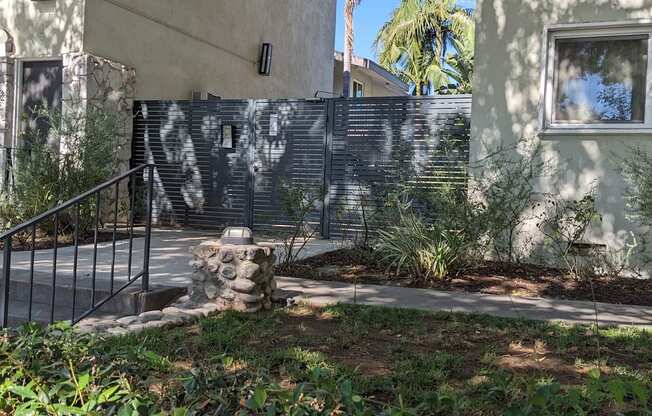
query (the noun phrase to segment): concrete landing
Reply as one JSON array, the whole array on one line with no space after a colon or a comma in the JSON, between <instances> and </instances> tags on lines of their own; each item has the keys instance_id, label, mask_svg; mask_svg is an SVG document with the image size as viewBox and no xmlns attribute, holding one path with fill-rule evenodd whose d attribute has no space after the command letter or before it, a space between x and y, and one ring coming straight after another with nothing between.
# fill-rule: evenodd
<instances>
[{"instance_id":1,"label":"concrete landing","mask_svg":"<svg viewBox=\"0 0 652 416\"><path fill-rule=\"evenodd\" d=\"M189 250L205 241L220 238L216 231L162 230L152 230L150 258L150 283L159 286L186 286L190 284L192 271L188 264L192 257ZM96 276L98 281L108 282L111 276L112 242L98 243L97 267ZM127 281L129 244L129 240L121 240L116 242L116 258L114 274L116 284ZM91 279L93 254L93 244L79 246L78 271L78 284L85 285ZM58 248L57 276L72 276L74 247L69 247ZM300 256L304 258L339 248L342 244L331 240L315 240L308 243ZM46 276L51 275L52 271L53 250L37 250L35 257L35 271ZM143 258L144 238L134 238L131 276L142 270ZM30 252L12 252L12 269L17 270L30 270ZM272 239L256 238L256 242L275 243ZM279 252L282 243L276 242ZM0 264L2 264L2 256L0 256Z\"/></svg>"}]
</instances>

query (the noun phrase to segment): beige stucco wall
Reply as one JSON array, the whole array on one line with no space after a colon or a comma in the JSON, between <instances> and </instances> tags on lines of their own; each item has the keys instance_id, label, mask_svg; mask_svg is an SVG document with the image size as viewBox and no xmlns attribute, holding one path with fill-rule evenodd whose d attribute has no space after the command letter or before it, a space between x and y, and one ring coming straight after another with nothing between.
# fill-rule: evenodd
<instances>
[{"instance_id":1,"label":"beige stucco wall","mask_svg":"<svg viewBox=\"0 0 652 416\"><path fill-rule=\"evenodd\" d=\"M84 46L85 51L123 63L137 70L136 97L143 99L189 99L192 91L207 91L225 97L310 97L318 90L330 90L332 86L332 61L334 40L336 0L191 0L87 0ZM263 42L273 43L272 75L268 77L257 74L260 47Z\"/></svg>"},{"instance_id":2,"label":"beige stucco wall","mask_svg":"<svg viewBox=\"0 0 652 416\"><path fill-rule=\"evenodd\" d=\"M404 91L392 84L387 85L387 81L377 76L372 76L369 70L353 65L351 71L351 83L355 80L364 83L364 92L366 97L375 97L390 96L405 95ZM332 92L337 96L341 96L343 89L343 63L335 59L334 64L333 85ZM352 84L351 89L352 92Z\"/></svg>"},{"instance_id":3,"label":"beige stucco wall","mask_svg":"<svg viewBox=\"0 0 652 416\"><path fill-rule=\"evenodd\" d=\"M652 135L598 135L538 137L539 125L539 107L542 96L540 81L544 59L544 27L551 24L589 22L616 21L632 19L647 19L652 17L652 0L478 0L475 69L473 93L471 159L474 163L485 153L484 149L493 147L500 143L509 145L522 137L542 142L544 158L553 162L558 168L556 176L542 179L537 185L538 191L555 193L569 199L581 198L595 182L597 193L597 208L603 216L602 224L591 230L590 241L605 243L617 250L629 236L628 231L637 229L636 225L629 222L625 214L623 195L624 184L614 155L622 154L627 145L640 145L652 148Z\"/></svg>"},{"instance_id":4,"label":"beige stucco wall","mask_svg":"<svg viewBox=\"0 0 652 416\"><path fill-rule=\"evenodd\" d=\"M28 0L0 0L0 27L6 30L14 38L15 50L14 56L19 58L48 57L56 57L67 53L81 51L84 20L84 6L85 0L52 0L39 2Z\"/></svg>"}]
</instances>

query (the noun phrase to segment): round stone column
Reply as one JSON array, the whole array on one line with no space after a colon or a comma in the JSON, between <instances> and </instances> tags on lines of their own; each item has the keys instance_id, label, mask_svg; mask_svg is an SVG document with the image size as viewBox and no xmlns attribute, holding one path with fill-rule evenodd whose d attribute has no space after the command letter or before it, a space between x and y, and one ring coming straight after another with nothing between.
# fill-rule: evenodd
<instances>
[{"instance_id":1,"label":"round stone column","mask_svg":"<svg viewBox=\"0 0 652 416\"><path fill-rule=\"evenodd\" d=\"M222 310L231 309L246 312L255 312L261 309L270 309L272 304L271 297L276 285L274 278L274 269L275 257L273 247L253 244L251 239L243 241L251 244L242 244L241 240L235 239L239 244L233 244L229 238L224 237L220 240L204 242L192 250L193 259L190 263L194 270L190 297L193 302L213 302Z\"/></svg>"}]
</instances>

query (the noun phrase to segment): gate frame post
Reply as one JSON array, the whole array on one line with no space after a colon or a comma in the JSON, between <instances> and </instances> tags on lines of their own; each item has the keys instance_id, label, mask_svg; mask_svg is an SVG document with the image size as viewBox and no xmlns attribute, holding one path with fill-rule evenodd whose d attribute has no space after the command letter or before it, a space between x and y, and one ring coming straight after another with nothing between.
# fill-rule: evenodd
<instances>
[{"instance_id":1,"label":"gate frame post","mask_svg":"<svg viewBox=\"0 0 652 416\"><path fill-rule=\"evenodd\" d=\"M244 225L254 231L254 204L255 192L256 174L257 174L255 165L256 163L256 143L257 139L256 122L257 99L248 99L248 107L249 111L248 118L249 129L250 131L248 143L248 172L249 176L248 181L249 189L246 207L246 211L244 221Z\"/></svg>"},{"instance_id":2,"label":"gate frame post","mask_svg":"<svg viewBox=\"0 0 652 416\"><path fill-rule=\"evenodd\" d=\"M330 206L332 158L333 133L335 125L335 98L328 98L326 101L326 127L324 137L324 172L322 194L323 197L321 223L321 234L323 239L330 239Z\"/></svg>"}]
</instances>

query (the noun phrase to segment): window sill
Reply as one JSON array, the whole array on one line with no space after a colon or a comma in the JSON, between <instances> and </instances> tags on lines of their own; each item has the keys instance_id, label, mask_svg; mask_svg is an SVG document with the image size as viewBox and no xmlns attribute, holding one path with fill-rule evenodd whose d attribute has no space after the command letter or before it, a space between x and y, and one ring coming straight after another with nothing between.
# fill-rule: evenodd
<instances>
[{"instance_id":1,"label":"window sill","mask_svg":"<svg viewBox=\"0 0 652 416\"><path fill-rule=\"evenodd\" d=\"M585 136L589 135L598 136L652 136L652 128L585 128L577 127L579 128L550 128L539 131L538 136L543 138L565 136Z\"/></svg>"}]
</instances>

